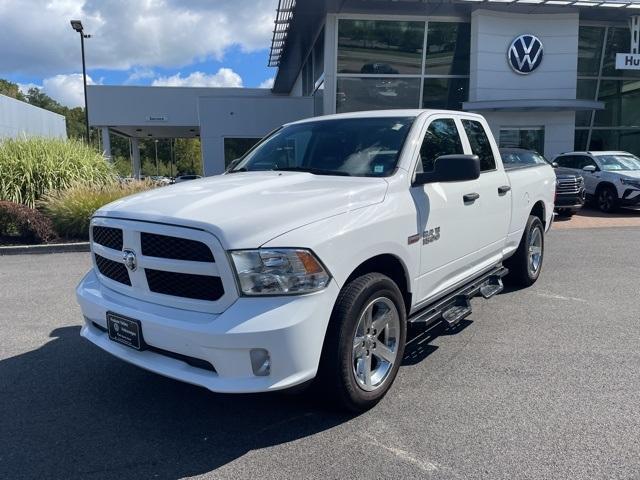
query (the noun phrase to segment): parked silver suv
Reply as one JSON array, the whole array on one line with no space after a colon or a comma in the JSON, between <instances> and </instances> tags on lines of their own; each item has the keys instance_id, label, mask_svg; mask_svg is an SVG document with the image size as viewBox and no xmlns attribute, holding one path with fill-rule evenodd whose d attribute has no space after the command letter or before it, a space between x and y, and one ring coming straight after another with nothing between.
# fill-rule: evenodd
<instances>
[{"instance_id":1,"label":"parked silver suv","mask_svg":"<svg viewBox=\"0 0 640 480\"><path fill-rule=\"evenodd\" d=\"M622 151L580 151L564 153L553 159L559 166L583 174L587 199L594 201L601 211L608 213L615 211L619 206L632 206L640 204L640 159L631 153Z\"/></svg>"}]
</instances>

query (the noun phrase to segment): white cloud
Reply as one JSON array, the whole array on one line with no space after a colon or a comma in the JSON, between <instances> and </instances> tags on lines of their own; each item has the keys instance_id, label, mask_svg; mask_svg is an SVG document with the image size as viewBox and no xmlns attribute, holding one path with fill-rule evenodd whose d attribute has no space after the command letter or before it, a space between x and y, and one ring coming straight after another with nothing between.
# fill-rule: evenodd
<instances>
[{"instance_id":1,"label":"white cloud","mask_svg":"<svg viewBox=\"0 0 640 480\"><path fill-rule=\"evenodd\" d=\"M128 77L125 83L133 83L139 80L152 78L156 76L156 74L154 70L148 67L138 67L133 69L133 71Z\"/></svg>"},{"instance_id":2,"label":"white cloud","mask_svg":"<svg viewBox=\"0 0 640 480\"><path fill-rule=\"evenodd\" d=\"M194 0L187 2L180 0L149 0L141 1L119 0L0 0L0 73L14 73L50 77L60 72L77 71L80 63L80 42L77 34L70 27L69 20L73 18L81 19L90 38L85 41L88 68L124 70L149 67L179 68L192 63L209 59L222 60L228 48L235 46L246 52L269 48L277 0ZM25 22L25 12L38 12L31 16Z\"/></svg>"},{"instance_id":3,"label":"white cloud","mask_svg":"<svg viewBox=\"0 0 640 480\"><path fill-rule=\"evenodd\" d=\"M242 87L243 83L242 78L235 72L231 69L227 68L220 68L216 74L208 74L198 71L192 73L184 77L179 73L172 76L155 79L152 83L153 86L169 86L192 87Z\"/></svg>"},{"instance_id":4,"label":"white cloud","mask_svg":"<svg viewBox=\"0 0 640 480\"><path fill-rule=\"evenodd\" d=\"M272 77L262 81L258 87L259 88L266 88L270 89L273 87L274 83L274 77Z\"/></svg>"},{"instance_id":5,"label":"white cloud","mask_svg":"<svg viewBox=\"0 0 640 480\"><path fill-rule=\"evenodd\" d=\"M84 106L84 100L83 81L82 74L76 73L67 75L57 75L44 79L42 88L46 94L63 105L73 108L73 107ZM87 75L87 84L94 84L94 81Z\"/></svg>"}]
</instances>

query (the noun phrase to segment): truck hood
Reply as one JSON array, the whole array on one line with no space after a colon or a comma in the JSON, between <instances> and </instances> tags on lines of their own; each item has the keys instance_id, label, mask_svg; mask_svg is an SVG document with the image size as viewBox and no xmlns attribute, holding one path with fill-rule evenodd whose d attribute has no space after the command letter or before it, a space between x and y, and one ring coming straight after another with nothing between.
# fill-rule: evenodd
<instances>
[{"instance_id":1,"label":"truck hood","mask_svg":"<svg viewBox=\"0 0 640 480\"><path fill-rule=\"evenodd\" d=\"M200 228L216 235L226 249L255 248L284 233L314 222L383 201L388 185L384 178L322 176L301 172L279 172L270 171L237 173L210 177L155 189L118 200L103 207L96 212L95 216L166 223Z\"/></svg>"}]
</instances>

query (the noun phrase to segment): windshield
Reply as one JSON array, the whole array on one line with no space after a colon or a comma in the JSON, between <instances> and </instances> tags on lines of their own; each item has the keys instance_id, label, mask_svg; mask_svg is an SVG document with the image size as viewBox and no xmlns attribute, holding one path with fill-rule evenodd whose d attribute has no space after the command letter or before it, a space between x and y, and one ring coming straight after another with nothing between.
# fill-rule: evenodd
<instances>
[{"instance_id":1,"label":"windshield","mask_svg":"<svg viewBox=\"0 0 640 480\"><path fill-rule=\"evenodd\" d=\"M396 167L399 155L413 121L414 117L375 117L312 121L283 127L261 142L244 157L230 172L276 170L303 171L321 175L370 176L382 177L390 175Z\"/></svg>"},{"instance_id":2,"label":"windshield","mask_svg":"<svg viewBox=\"0 0 640 480\"><path fill-rule=\"evenodd\" d=\"M606 155L598 156L597 159L600 164L602 169L606 171L633 170L640 170L640 159L632 155L628 154L629 155Z\"/></svg>"},{"instance_id":3,"label":"windshield","mask_svg":"<svg viewBox=\"0 0 640 480\"><path fill-rule=\"evenodd\" d=\"M543 165L548 163L542 155L534 151L516 151L502 150L501 155L505 168L510 168L527 166L538 165Z\"/></svg>"}]
</instances>

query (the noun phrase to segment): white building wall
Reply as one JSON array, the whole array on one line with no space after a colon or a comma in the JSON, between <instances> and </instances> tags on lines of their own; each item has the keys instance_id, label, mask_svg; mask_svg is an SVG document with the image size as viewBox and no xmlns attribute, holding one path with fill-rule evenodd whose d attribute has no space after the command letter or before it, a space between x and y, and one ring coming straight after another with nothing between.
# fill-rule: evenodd
<instances>
[{"instance_id":1,"label":"white building wall","mask_svg":"<svg viewBox=\"0 0 640 480\"><path fill-rule=\"evenodd\" d=\"M544 153L547 158L551 160L558 154L573 150L575 130L575 113L571 111L555 112L482 112L488 122L495 137L498 142L500 141L499 137L501 128L526 127L545 127L544 148Z\"/></svg>"},{"instance_id":2,"label":"white building wall","mask_svg":"<svg viewBox=\"0 0 640 480\"><path fill-rule=\"evenodd\" d=\"M579 20L578 13L560 14L519 14L478 9L472 13L471 36L471 57L469 101L480 101L520 100L524 103L528 100L574 100L576 96ZM559 153L572 150L574 145L575 125L575 111L542 111L530 110L526 111L481 111L488 121L497 140L501 128L516 127L545 127L545 156L552 158ZM521 34L533 34L543 42L544 56L539 68L527 75L521 75L512 70L507 59L507 53L512 41Z\"/></svg>"},{"instance_id":3,"label":"white building wall","mask_svg":"<svg viewBox=\"0 0 640 480\"><path fill-rule=\"evenodd\" d=\"M262 98L241 96L231 97L199 97L198 106L204 174L208 176L222 173L225 169L224 150L224 137L245 137L260 138L285 123L313 116L313 101L312 97L271 96Z\"/></svg>"},{"instance_id":4,"label":"white building wall","mask_svg":"<svg viewBox=\"0 0 640 480\"><path fill-rule=\"evenodd\" d=\"M6 138L33 137L67 138L66 123L64 116L49 111L9 97L0 94L0 139Z\"/></svg>"},{"instance_id":5,"label":"white building wall","mask_svg":"<svg viewBox=\"0 0 640 480\"><path fill-rule=\"evenodd\" d=\"M579 22L578 13L562 14L519 14L481 10L472 13L471 34L471 69L469 101L543 99L575 99L577 70ZM508 64L507 53L511 42L518 36L523 34L533 34L540 39L544 47L544 54L542 62L536 70L527 75L521 75L514 72Z\"/></svg>"}]
</instances>

